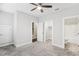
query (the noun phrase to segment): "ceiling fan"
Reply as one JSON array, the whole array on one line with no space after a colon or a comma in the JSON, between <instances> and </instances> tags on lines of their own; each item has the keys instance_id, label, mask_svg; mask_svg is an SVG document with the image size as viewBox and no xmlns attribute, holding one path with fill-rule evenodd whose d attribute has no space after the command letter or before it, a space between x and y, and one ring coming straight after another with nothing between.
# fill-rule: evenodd
<instances>
[{"instance_id":1,"label":"ceiling fan","mask_svg":"<svg viewBox=\"0 0 79 59\"><path fill-rule=\"evenodd\" d=\"M30 10L33 11L37 9L41 11L42 14L44 12L43 8L52 8L52 5L44 5L41 3L35 4L37 3L29 3L37 7L34 8Z\"/></svg>"}]
</instances>

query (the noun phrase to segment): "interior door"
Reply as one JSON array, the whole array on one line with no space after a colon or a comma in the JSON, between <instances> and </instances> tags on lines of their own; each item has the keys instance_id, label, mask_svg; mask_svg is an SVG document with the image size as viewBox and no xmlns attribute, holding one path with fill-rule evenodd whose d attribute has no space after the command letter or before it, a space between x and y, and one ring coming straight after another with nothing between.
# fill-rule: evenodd
<instances>
[{"instance_id":1,"label":"interior door","mask_svg":"<svg viewBox=\"0 0 79 59\"><path fill-rule=\"evenodd\" d=\"M43 41L44 37L43 25L43 24L44 23L40 22L37 27L37 40L39 41Z\"/></svg>"},{"instance_id":2,"label":"interior door","mask_svg":"<svg viewBox=\"0 0 79 59\"><path fill-rule=\"evenodd\" d=\"M13 41L12 40L12 36L11 31L12 33L12 27L8 25L0 25L0 44L4 44L5 43Z\"/></svg>"}]
</instances>

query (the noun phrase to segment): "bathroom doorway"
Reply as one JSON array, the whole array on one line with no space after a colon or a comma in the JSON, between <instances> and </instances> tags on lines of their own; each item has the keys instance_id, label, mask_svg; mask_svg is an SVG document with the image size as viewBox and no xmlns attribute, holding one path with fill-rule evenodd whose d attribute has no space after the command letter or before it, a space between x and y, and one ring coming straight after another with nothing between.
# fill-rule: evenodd
<instances>
[{"instance_id":1,"label":"bathroom doorway","mask_svg":"<svg viewBox=\"0 0 79 59\"><path fill-rule=\"evenodd\" d=\"M37 40L37 23L33 22L32 23L32 42L36 42Z\"/></svg>"},{"instance_id":2,"label":"bathroom doorway","mask_svg":"<svg viewBox=\"0 0 79 59\"><path fill-rule=\"evenodd\" d=\"M74 17L68 17L64 19L64 45L66 50L69 50L73 52L78 52L79 50L79 18L76 16L72 16Z\"/></svg>"}]
</instances>

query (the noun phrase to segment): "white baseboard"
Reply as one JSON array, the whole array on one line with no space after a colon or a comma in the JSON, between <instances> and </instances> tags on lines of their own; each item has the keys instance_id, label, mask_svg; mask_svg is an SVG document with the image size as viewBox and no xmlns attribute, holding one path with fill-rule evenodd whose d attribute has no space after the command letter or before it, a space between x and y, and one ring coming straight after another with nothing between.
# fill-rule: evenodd
<instances>
[{"instance_id":1,"label":"white baseboard","mask_svg":"<svg viewBox=\"0 0 79 59\"><path fill-rule=\"evenodd\" d=\"M26 45L27 46L31 46L29 45L33 42L28 42L28 43L16 44L15 45L16 47L20 47Z\"/></svg>"},{"instance_id":2,"label":"white baseboard","mask_svg":"<svg viewBox=\"0 0 79 59\"><path fill-rule=\"evenodd\" d=\"M65 47L60 45L54 44L52 44L52 45L57 47L65 49L63 48Z\"/></svg>"},{"instance_id":3,"label":"white baseboard","mask_svg":"<svg viewBox=\"0 0 79 59\"><path fill-rule=\"evenodd\" d=\"M0 47L6 46L14 43L10 42L7 42L7 43L0 44Z\"/></svg>"}]
</instances>

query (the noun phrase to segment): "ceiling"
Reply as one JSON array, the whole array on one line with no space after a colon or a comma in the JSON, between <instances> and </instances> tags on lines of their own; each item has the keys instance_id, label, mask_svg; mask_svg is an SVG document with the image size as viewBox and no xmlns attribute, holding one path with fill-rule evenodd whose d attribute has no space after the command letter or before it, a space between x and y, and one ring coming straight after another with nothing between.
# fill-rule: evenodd
<instances>
[{"instance_id":1,"label":"ceiling","mask_svg":"<svg viewBox=\"0 0 79 59\"><path fill-rule=\"evenodd\" d=\"M44 9L44 13L42 13L38 10L30 11L31 9L35 7L35 6L32 5L28 3L0 3L0 10L3 10L7 12L13 13L17 10L24 12L31 15L39 17L40 16L47 14L48 15L50 13L59 13L66 10L73 8L77 7L76 8L79 6L79 4L77 3L43 3L45 4L49 4L53 6L53 8ZM60 8L58 9L60 10L56 11L53 10L57 8Z\"/></svg>"}]
</instances>

